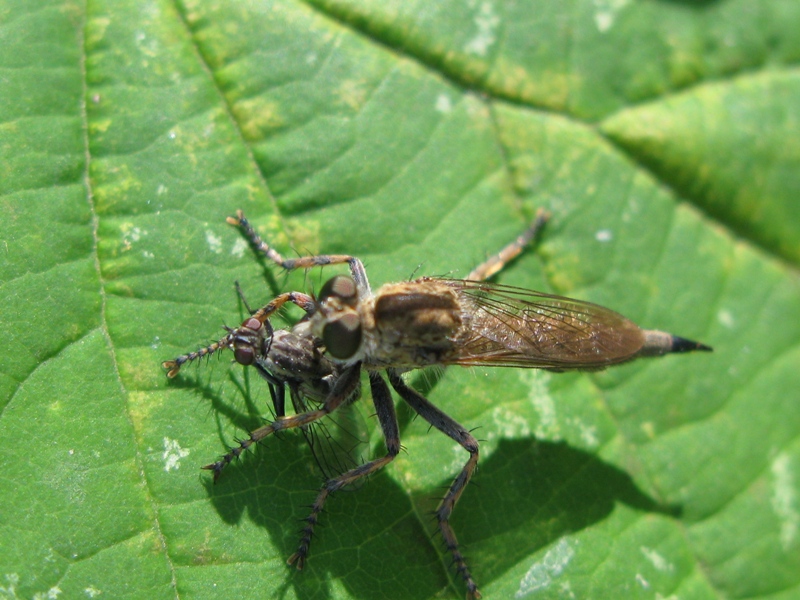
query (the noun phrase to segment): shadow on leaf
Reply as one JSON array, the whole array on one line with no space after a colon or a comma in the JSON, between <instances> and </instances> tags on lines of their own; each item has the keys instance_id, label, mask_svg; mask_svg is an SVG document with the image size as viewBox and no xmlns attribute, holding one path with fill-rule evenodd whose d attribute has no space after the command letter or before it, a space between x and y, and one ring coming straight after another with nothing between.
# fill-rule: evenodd
<instances>
[{"instance_id":1,"label":"shadow on leaf","mask_svg":"<svg viewBox=\"0 0 800 600\"><path fill-rule=\"evenodd\" d=\"M638 490L628 475L591 455L564 444L529 440L503 441L481 467L454 512L453 524L479 584L487 585L523 559L568 534L585 528L606 518L618 501L641 511L679 516L679 507L661 505ZM287 565L285 577L274 592L279 598L291 590L302 599L332 597L330 579L339 580L353 597L430 598L449 586L454 575L445 571L450 559L437 542L434 519L420 520L419 515L430 515L438 502L433 496L444 492L430 490L412 496L383 472L355 492L343 491L329 498L313 542L308 563L302 573ZM303 523L321 482L302 436L285 435L283 440L274 439L227 468L216 486L209 477L204 481L213 504L225 522L235 524L245 516L266 530L282 562L295 551ZM397 460L411 460L415 457L401 454ZM442 481L442 491L450 482Z\"/></svg>"},{"instance_id":2,"label":"shadow on leaf","mask_svg":"<svg viewBox=\"0 0 800 600\"><path fill-rule=\"evenodd\" d=\"M627 474L586 452L575 449L564 443L543 442L527 439L502 441L488 460L482 462L470 488L465 493L454 514L453 524L479 582L488 583L528 556L568 534L579 531L605 519L619 502L641 511L677 517L681 512L680 507L661 505L638 489Z\"/></svg>"},{"instance_id":3,"label":"shadow on leaf","mask_svg":"<svg viewBox=\"0 0 800 600\"><path fill-rule=\"evenodd\" d=\"M684 5L695 8L703 8L714 5L720 3L720 0L659 0L663 3L668 4Z\"/></svg>"},{"instance_id":4,"label":"shadow on leaf","mask_svg":"<svg viewBox=\"0 0 800 600\"><path fill-rule=\"evenodd\" d=\"M416 517L407 493L384 473L379 473L357 491L342 491L329 498L316 531L307 565L301 573L287 565L285 577L277 587L278 598L293 587L295 596L306 599L332 597L328 581L339 578L354 597L429 598L432 591L448 587L447 575L439 568L430 568L441 563L425 529ZM310 453L301 436L285 435L283 440L275 439L227 468L215 486L209 476L204 482L214 506L226 523L236 524L245 516L266 530L281 555L276 559L283 562L297 549L299 531L322 482Z\"/></svg>"}]
</instances>

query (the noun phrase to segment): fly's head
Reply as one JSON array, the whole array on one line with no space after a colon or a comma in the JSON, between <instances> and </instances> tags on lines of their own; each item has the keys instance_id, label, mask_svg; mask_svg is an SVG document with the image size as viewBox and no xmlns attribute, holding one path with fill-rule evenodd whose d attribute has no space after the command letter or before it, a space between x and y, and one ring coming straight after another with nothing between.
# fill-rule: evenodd
<instances>
[{"instance_id":1,"label":"fly's head","mask_svg":"<svg viewBox=\"0 0 800 600\"><path fill-rule=\"evenodd\" d=\"M337 275L326 282L320 291L311 320L312 333L322 340L329 355L338 361L353 362L359 357L362 347L363 331L360 300L356 283L350 276Z\"/></svg>"},{"instance_id":2,"label":"fly's head","mask_svg":"<svg viewBox=\"0 0 800 600\"><path fill-rule=\"evenodd\" d=\"M273 339L273 328L268 320L263 321L254 317L250 317L242 323L240 327L234 331L234 335L230 345L237 363L247 366L252 365L262 358L267 356Z\"/></svg>"}]
</instances>

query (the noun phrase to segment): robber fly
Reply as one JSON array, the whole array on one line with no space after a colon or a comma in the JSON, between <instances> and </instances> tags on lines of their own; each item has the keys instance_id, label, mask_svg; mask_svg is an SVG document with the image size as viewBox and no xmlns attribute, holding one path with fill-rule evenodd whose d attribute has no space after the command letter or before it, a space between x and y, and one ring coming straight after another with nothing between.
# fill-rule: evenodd
<instances>
[{"instance_id":1,"label":"robber fly","mask_svg":"<svg viewBox=\"0 0 800 600\"><path fill-rule=\"evenodd\" d=\"M326 282L315 300L297 292L283 293L253 315L263 320L287 302L297 304L309 314L309 334L337 367L332 389L322 404L312 411L278 419L256 431L241 444L244 448L279 430L308 425L347 404L357 392L361 369L367 370L375 409L388 451L385 456L369 461L325 482L312 506L297 550L287 561L301 569L306 561L315 525L328 496L391 462L400 451L399 430L390 390L381 374L384 370L391 386L423 419L457 442L470 454L436 511L438 527L455 566L466 586L468 600L481 598L449 522L453 510L478 464L478 442L466 429L405 383L400 374L411 369L433 365L492 366L539 368L553 371L601 369L638 358L693 351L711 351L709 346L659 331L642 329L619 313L592 303L485 282L531 242L548 217L541 210L530 228L501 252L475 269L463 280L424 277L412 281L388 284L372 293L362 261L350 255L324 255L285 259L266 244L240 211L227 221L242 228L250 239L270 260L288 270L335 264L348 264L351 275L337 275ZM216 474L231 460L228 456L208 467Z\"/></svg>"}]
</instances>

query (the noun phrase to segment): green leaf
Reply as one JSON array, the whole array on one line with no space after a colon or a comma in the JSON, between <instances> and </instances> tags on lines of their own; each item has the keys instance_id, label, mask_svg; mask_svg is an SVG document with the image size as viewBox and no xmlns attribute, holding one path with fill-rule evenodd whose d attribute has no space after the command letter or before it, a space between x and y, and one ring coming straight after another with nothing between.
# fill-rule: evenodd
<instances>
[{"instance_id":1,"label":"green leaf","mask_svg":"<svg viewBox=\"0 0 800 600\"><path fill-rule=\"evenodd\" d=\"M320 481L310 452L299 435L283 434L228 468L216 486L200 468L269 416L267 386L223 355L168 381L159 363L208 342L244 317L232 284L238 280L251 304L264 303L282 291L316 289L334 268L288 275L257 259L225 218L241 208L280 253L352 253L365 261L373 288L417 273L461 276L517 235L541 206L553 214L540 242L497 276L504 283L578 297L611 307L644 325L712 344L716 352L643 361L599 373L550 374L513 368L411 373L415 387L483 440L480 468L454 512L454 527L485 598L794 598L800 593L800 214L796 200L800 184L800 6L795 0L631 3L621 0L420 3L381 0L238 3L206 0L72 3L54 0L8 0L0 11L0 380L0 597L200 597L404 598L461 597L465 592L429 514L466 459L465 451L399 406L404 453L357 491L339 493L329 501L303 574L285 566ZM377 431L368 396L359 406ZM384 452L376 431L370 453Z\"/></svg>"}]
</instances>

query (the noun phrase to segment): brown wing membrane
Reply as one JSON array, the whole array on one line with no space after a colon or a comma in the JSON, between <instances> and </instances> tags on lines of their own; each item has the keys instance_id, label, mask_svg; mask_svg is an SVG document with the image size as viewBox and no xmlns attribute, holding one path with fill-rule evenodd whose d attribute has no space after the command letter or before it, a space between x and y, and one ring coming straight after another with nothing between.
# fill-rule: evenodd
<instances>
[{"instance_id":1,"label":"brown wing membrane","mask_svg":"<svg viewBox=\"0 0 800 600\"><path fill-rule=\"evenodd\" d=\"M635 358L645 342L644 332L634 323L616 312L595 304L508 286L462 280L441 280L459 295L466 324L461 337L456 343L457 352L442 362L449 364L561 369L598 369Z\"/></svg>"}]
</instances>

